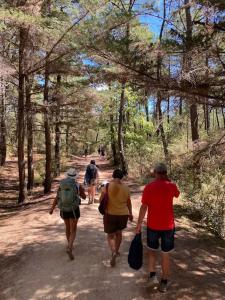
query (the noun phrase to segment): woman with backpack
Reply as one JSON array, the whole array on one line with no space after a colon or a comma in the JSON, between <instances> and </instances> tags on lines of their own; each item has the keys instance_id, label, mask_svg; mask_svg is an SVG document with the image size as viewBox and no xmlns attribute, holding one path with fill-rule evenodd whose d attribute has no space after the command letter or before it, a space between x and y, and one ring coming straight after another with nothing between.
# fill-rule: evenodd
<instances>
[{"instance_id":1,"label":"woman with backpack","mask_svg":"<svg viewBox=\"0 0 225 300\"><path fill-rule=\"evenodd\" d=\"M78 174L75 169L71 168L66 172L66 177L60 183L59 190L58 188L56 199L55 197L49 212L51 216L57 204L60 210L60 217L64 220L66 232L66 236L68 244L66 251L70 259L72 260L74 259L73 250L73 245L76 235L78 219L80 218L80 210L79 206L81 201L80 198L86 199L85 191L83 187L76 182Z\"/></svg>"},{"instance_id":2,"label":"woman with backpack","mask_svg":"<svg viewBox=\"0 0 225 300\"><path fill-rule=\"evenodd\" d=\"M84 179L85 184L87 184L88 188L88 204L92 204L94 202L96 190L96 187L98 183L99 178L99 174L98 169L96 165L95 160L91 160L89 165L87 166Z\"/></svg>"}]
</instances>

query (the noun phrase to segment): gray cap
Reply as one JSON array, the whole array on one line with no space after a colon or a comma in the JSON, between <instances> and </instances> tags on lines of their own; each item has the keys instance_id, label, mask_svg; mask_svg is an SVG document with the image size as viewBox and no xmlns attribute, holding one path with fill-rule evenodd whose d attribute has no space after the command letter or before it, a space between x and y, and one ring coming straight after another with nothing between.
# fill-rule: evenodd
<instances>
[{"instance_id":1,"label":"gray cap","mask_svg":"<svg viewBox=\"0 0 225 300\"><path fill-rule=\"evenodd\" d=\"M68 171L66 173L67 176L72 178L76 178L78 176L78 172L73 168L72 168L68 169Z\"/></svg>"},{"instance_id":2,"label":"gray cap","mask_svg":"<svg viewBox=\"0 0 225 300\"><path fill-rule=\"evenodd\" d=\"M160 163L156 164L154 168L154 172L155 172L159 174L166 174L167 172L167 166L163 163Z\"/></svg>"}]
</instances>

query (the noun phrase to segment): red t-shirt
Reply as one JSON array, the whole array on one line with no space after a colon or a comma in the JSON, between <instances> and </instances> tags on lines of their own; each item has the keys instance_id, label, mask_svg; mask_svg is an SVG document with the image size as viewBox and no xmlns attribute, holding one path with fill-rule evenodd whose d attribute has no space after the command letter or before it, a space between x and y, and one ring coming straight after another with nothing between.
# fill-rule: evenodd
<instances>
[{"instance_id":1,"label":"red t-shirt","mask_svg":"<svg viewBox=\"0 0 225 300\"><path fill-rule=\"evenodd\" d=\"M154 230L169 230L174 228L173 197L178 197L180 193L176 185L170 181L161 179L157 179L145 186L142 197L142 203L148 206L147 225L150 228Z\"/></svg>"}]
</instances>

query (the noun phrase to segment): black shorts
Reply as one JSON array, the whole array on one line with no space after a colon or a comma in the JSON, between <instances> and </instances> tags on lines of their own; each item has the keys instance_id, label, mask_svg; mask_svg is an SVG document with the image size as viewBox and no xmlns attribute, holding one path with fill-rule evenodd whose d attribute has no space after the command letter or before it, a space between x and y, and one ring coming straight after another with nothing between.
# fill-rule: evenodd
<instances>
[{"instance_id":1,"label":"black shorts","mask_svg":"<svg viewBox=\"0 0 225 300\"><path fill-rule=\"evenodd\" d=\"M78 206L78 208L74 210L74 213L73 211L67 212L60 211L60 215L62 219L79 219L80 217L80 209Z\"/></svg>"},{"instance_id":2,"label":"black shorts","mask_svg":"<svg viewBox=\"0 0 225 300\"><path fill-rule=\"evenodd\" d=\"M164 252L169 252L173 250L174 248L174 237L175 229L169 230L153 230L149 228L147 228L147 245L149 249L154 250L159 250L159 244L160 246L159 240L161 240L161 251Z\"/></svg>"},{"instance_id":3,"label":"black shorts","mask_svg":"<svg viewBox=\"0 0 225 300\"><path fill-rule=\"evenodd\" d=\"M111 234L124 229L127 227L128 217L128 215L112 215L106 214L103 219L104 227L104 232L108 234Z\"/></svg>"}]
</instances>

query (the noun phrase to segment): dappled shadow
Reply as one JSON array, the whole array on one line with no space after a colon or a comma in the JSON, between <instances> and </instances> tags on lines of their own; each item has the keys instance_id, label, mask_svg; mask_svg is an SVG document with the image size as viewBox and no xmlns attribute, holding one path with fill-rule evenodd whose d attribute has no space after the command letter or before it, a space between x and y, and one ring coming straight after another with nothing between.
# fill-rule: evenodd
<instances>
[{"instance_id":1,"label":"dappled shadow","mask_svg":"<svg viewBox=\"0 0 225 300\"><path fill-rule=\"evenodd\" d=\"M198 222L197 216L192 216L180 204L175 204L175 215L177 220L176 237L176 249L172 255L173 259L171 281L169 292L165 296L156 290L147 289L145 282L147 271L147 250L145 246L144 266L141 271L136 272L129 268L127 261L127 256L130 242L134 234L134 225L129 225L129 229L124 232L124 240L121 251L121 256L116 267L112 269L105 266L102 262L108 258L109 254L103 230L102 219L97 210L97 204L88 206L84 200L81 206L81 217L78 223L78 231L75 246L75 260L70 262L65 252L65 236L63 222L60 218L58 209L50 217L48 213L49 204L55 194L60 178L54 181L53 188L54 192L46 196L48 203L36 205L32 207L25 207L7 212L1 220L0 235L4 237L0 242L0 263L1 267L0 274L0 300L6 300L13 299L17 300L40 299L63 299L94 300L102 299L111 300L143 300L151 299L192 300L225 299L224 287L225 269L225 242L214 237L210 232L203 230ZM126 182L130 187L132 195L133 205L137 213L140 203L142 187L127 178ZM76 163L72 159L67 166L75 166L80 172L79 182L82 182L85 167L93 157L79 159ZM100 161L99 165L101 179L111 179L112 170L106 161ZM143 231L143 240L145 245L146 235ZM160 275L159 264L157 270ZM191 218L190 222L186 217Z\"/></svg>"},{"instance_id":2,"label":"dappled shadow","mask_svg":"<svg viewBox=\"0 0 225 300\"><path fill-rule=\"evenodd\" d=\"M65 252L64 231L64 226L58 215L57 211L52 221L45 216L46 206L42 205L41 210L37 207L32 209L33 218L29 220L26 229L22 226L17 228L14 234L20 237L20 243L16 240L8 241L4 251L0 255L0 263L2 267L0 273L1 279L1 300L8 299L77 299L82 300L113 299L123 300L146 299L224 299L224 285L223 281L225 277L224 262L225 256L223 244L218 244L217 239L209 234L206 241L206 236L199 236L195 233L187 231L181 226L177 232L176 249L173 255L174 259L171 288L165 296L158 292L145 287L146 266L147 251L145 247L145 265L142 271L135 272L127 266L127 255L130 243L133 236L133 226L124 232L124 241L121 251L121 256L115 269L108 268L102 263L109 255L102 226L102 217L96 212L97 206L82 206L81 211L81 218L78 224L78 230L75 248L75 260L70 262ZM13 229L10 229L10 224L4 224L3 230L13 234ZM23 219L29 218L30 210L23 211ZM145 232L143 240L145 244Z\"/></svg>"}]
</instances>

